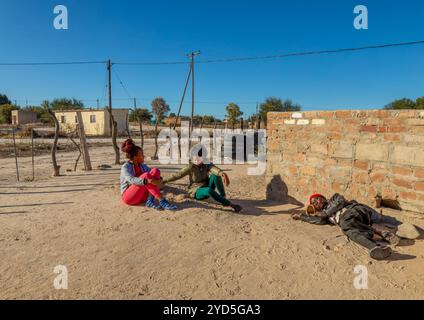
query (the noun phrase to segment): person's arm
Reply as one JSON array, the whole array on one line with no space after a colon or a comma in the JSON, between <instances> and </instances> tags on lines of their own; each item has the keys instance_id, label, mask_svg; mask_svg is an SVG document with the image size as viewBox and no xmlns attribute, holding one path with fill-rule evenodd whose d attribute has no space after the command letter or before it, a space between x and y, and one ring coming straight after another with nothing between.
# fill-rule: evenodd
<instances>
[{"instance_id":1,"label":"person's arm","mask_svg":"<svg viewBox=\"0 0 424 320\"><path fill-rule=\"evenodd\" d=\"M315 216L301 215L300 218L301 221L306 222L311 224L320 225L324 225L328 224L328 222L327 217L323 216Z\"/></svg>"},{"instance_id":2,"label":"person's arm","mask_svg":"<svg viewBox=\"0 0 424 320\"><path fill-rule=\"evenodd\" d=\"M291 215L294 220L298 220L312 224L319 225L324 225L328 224L328 220L326 216L320 215L310 216L305 214L299 213L295 213Z\"/></svg>"},{"instance_id":3,"label":"person's arm","mask_svg":"<svg viewBox=\"0 0 424 320\"><path fill-rule=\"evenodd\" d=\"M222 179L225 186L228 187L230 184L230 180L228 175L222 170L213 164L212 163L208 165L208 172L213 175L220 176Z\"/></svg>"},{"instance_id":4,"label":"person's arm","mask_svg":"<svg viewBox=\"0 0 424 320\"><path fill-rule=\"evenodd\" d=\"M211 162L208 166L208 170L210 174L216 175L218 176L222 174L223 172L223 171L212 163Z\"/></svg>"},{"instance_id":5,"label":"person's arm","mask_svg":"<svg viewBox=\"0 0 424 320\"><path fill-rule=\"evenodd\" d=\"M341 195L337 193L332 196L332 197L329 201L327 207L323 210L322 214L328 217L332 216L349 204L349 202Z\"/></svg>"},{"instance_id":6,"label":"person's arm","mask_svg":"<svg viewBox=\"0 0 424 320\"><path fill-rule=\"evenodd\" d=\"M141 185L146 185L147 183L146 179L141 179L143 178L136 177L131 174L128 169L128 165L127 167L126 165L121 168L121 175L126 181L132 185L138 185L143 186Z\"/></svg>"},{"instance_id":7,"label":"person's arm","mask_svg":"<svg viewBox=\"0 0 424 320\"><path fill-rule=\"evenodd\" d=\"M168 182L173 182L183 178L184 177L190 174L191 170L190 166L187 166L175 174L163 180L163 184L170 183Z\"/></svg>"}]
</instances>

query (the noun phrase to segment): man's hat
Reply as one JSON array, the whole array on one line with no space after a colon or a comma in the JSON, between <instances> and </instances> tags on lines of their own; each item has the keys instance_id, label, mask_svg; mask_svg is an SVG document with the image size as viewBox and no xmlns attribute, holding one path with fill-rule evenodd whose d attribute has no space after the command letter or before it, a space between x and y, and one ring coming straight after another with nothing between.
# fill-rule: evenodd
<instances>
[{"instance_id":1,"label":"man's hat","mask_svg":"<svg viewBox=\"0 0 424 320\"><path fill-rule=\"evenodd\" d=\"M309 203L311 204L313 199L316 198L320 197L325 198L323 195L319 194L314 194L310 196L309 199Z\"/></svg>"}]
</instances>

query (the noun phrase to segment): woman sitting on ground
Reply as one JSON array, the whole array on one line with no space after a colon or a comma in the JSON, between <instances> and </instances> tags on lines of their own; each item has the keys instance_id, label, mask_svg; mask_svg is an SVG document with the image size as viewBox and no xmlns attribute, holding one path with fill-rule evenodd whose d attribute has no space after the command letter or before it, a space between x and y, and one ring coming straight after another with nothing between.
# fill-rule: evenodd
<instances>
[{"instance_id":1,"label":"woman sitting on ground","mask_svg":"<svg viewBox=\"0 0 424 320\"><path fill-rule=\"evenodd\" d=\"M187 166L177 173L168 178L163 180L163 184L176 181L188 175L190 179L189 192L190 196L198 200L203 200L211 198L223 205L225 207L230 207L237 213L242 210L241 206L231 203L226 197L224 185L228 187L230 183L228 175L211 163L209 164L204 164L202 156L202 148L196 155L192 156L190 163Z\"/></svg>"},{"instance_id":2,"label":"woman sitting on ground","mask_svg":"<svg viewBox=\"0 0 424 320\"><path fill-rule=\"evenodd\" d=\"M122 203L133 206L145 203L147 207L154 208L158 210L177 210L176 206L170 203L162 197L158 186L160 185L162 180L160 170L156 168L151 170L144 162L144 154L142 148L134 144L133 140L129 139L122 144L121 149L126 155L128 160L123 166L122 165L120 179ZM155 202L156 199L158 203Z\"/></svg>"}]
</instances>

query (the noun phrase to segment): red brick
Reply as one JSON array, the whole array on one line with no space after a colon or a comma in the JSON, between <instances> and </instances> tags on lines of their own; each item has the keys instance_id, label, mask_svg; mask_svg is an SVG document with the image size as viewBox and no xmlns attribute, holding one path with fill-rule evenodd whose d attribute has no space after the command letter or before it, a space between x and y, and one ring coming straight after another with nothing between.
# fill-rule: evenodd
<instances>
[{"instance_id":1,"label":"red brick","mask_svg":"<svg viewBox=\"0 0 424 320\"><path fill-rule=\"evenodd\" d=\"M333 140L337 141L344 140L342 135L338 133L330 133L332 134L328 134L327 137L329 140Z\"/></svg>"},{"instance_id":2,"label":"red brick","mask_svg":"<svg viewBox=\"0 0 424 320\"><path fill-rule=\"evenodd\" d=\"M397 133L402 132L406 132L406 128L401 126L392 126L388 127L388 132Z\"/></svg>"},{"instance_id":3,"label":"red brick","mask_svg":"<svg viewBox=\"0 0 424 320\"><path fill-rule=\"evenodd\" d=\"M387 199L391 199L395 200L397 197L397 195L395 191L390 188L383 188L381 194L382 197Z\"/></svg>"},{"instance_id":4,"label":"red brick","mask_svg":"<svg viewBox=\"0 0 424 320\"><path fill-rule=\"evenodd\" d=\"M336 111L335 114L336 118L342 119L351 118L352 116L352 111Z\"/></svg>"},{"instance_id":5,"label":"red brick","mask_svg":"<svg viewBox=\"0 0 424 320\"><path fill-rule=\"evenodd\" d=\"M417 196L415 192L401 192L400 195L400 199L405 200L416 200L417 198Z\"/></svg>"},{"instance_id":6,"label":"red brick","mask_svg":"<svg viewBox=\"0 0 424 320\"><path fill-rule=\"evenodd\" d=\"M395 142L399 142L401 140L399 135L393 134L385 134L384 136L384 140L386 141Z\"/></svg>"},{"instance_id":7,"label":"red brick","mask_svg":"<svg viewBox=\"0 0 424 320\"><path fill-rule=\"evenodd\" d=\"M387 127L383 126L379 126L377 129L377 132L382 133L388 132L387 131Z\"/></svg>"},{"instance_id":8,"label":"red brick","mask_svg":"<svg viewBox=\"0 0 424 320\"><path fill-rule=\"evenodd\" d=\"M346 188L345 184L338 182L333 182L332 185L332 189L336 192L343 192L347 189Z\"/></svg>"},{"instance_id":9,"label":"red brick","mask_svg":"<svg viewBox=\"0 0 424 320\"><path fill-rule=\"evenodd\" d=\"M396 178L395 177L392 181L394 185L395 184L397 186L409 189L413 189L412 184L410 181L402 179Z\"/></svg>"},{"instance_id":10,"label":"red brick","mask_svg":"<svg viewBox=\"0 0 424 320\"><path fill-rule=\"evenodd\" d=\"M390 111L384 110L373 110L375 111L370 111L369 117L386 118L392 117L391 116Z\"/></svg>"},{"instance_id":11,"label":"red brick","mask_svg":"<svg viewBox=\"0 0 424 320\"><path fill-rule=\"evenodd\" d=\"M357 160L354 162L354 167L358 169L364 170L368 170L369 168L369 162L365 161Z\"/></svg>"},{"instance_id":12,"label":"red brick","mask_svg":"<svg viewBox=\"0 0 424 320\"><path fill-rule=\"evenodd\" d=\"M424 192L424 182L416 182L414 185L416 191L420 191Z\"/></svg>"},{"instance_id":13,"label":"red brick","mask_svg":"<svg viewBox=\"0 0 424 320\"><path fill-rule=\"evenodd\" d=\"M420 178L424 178L424 169L416 169L415 172L415 177Z\"/></svg>"},{"instance_id":14,"label":"red brick","mask_svg":"<svg viewBox=\"0 0 424 320\"><path fill-rule=\"evenodd\" d=\"M393 167L392 169L392 173L398 175L408 176L412 175L412 170L410 168L406 167Z\"/></svg>"},{"instance_id":15,"label":"red brick","mask_svg":"<svg viewBox=\"0 0 424 320\"><path fill-rule=\"evenodd\" d=\"M298 175L298 168L295 166L290 166L289 169L290 174L296 176Z\"/></svg>"},{"instance_id":16,"label":"red brick","mask_svg":"<svg viewBox=\"0 0 424 320\"><path fill-rule=\"evenodd\" d=\"M365 125L366 126L362 126L360 130L363 132L377 132L377 126Z\"/></svg>"},{"instance_id":17,"label":"red brick","mask_svg":"<svg viewBox=\"0 0 424 320\"><path fill-rule=\"evenodd\" d=\"M399 118L388 118L384 119L384 125L389 126L402 126L403 124L403 119Z\"/></svg>"},{"instance_id":18,"label":"red brick","mask_svg":"<svg viewBox=\"0 0 424 320\"><path fill-rule=\"evenodd\" d=\"M319 117L321 118L330 119L334 118L334 112L332 111L321 111L323 112L319 112Z\"/></svg>"},{"instance_id":19,"label":"red brick","mask_svg":"<svg viewBox=\"0 0 424 320\"><path fill-rule=\"evenodd\" d=\"M313 167L304 167L302 168L301 169L301 173L304 175L311 176L315 176L316 174L316 169Z\"/></svg>"},{"instance_id":20,"label":"red brick","mask_svg":"<svg viewBox=\"0 0 424 320\"><path fill-rule=\"evenodd\" d=\"M374 172L370 174L370 178L373 183L378 182L384 182L386 179L386 174L379 172Z\"/></svg>"},{"instance_id":21,"label":"red brick","mask_svg":"<svg viewBox=\"0 0 424 320\"><path fill-rule=\"evenodd\" d=\"M355 183L364 184L368 184L369 182L369 178L368 173L362 173L358 172L353 174L353 182Z\"/></svg>"},{"instance_id":22,"label":"red brick","mask_svg":"<svg viewBox=\"0 0 424 320\"><path fill-rule=\"evenodd\" d=\"M345 122L345 124L354 125L359 125L363 122L359 119L355 118L349 118L351 119L347 119L343 122Z\"/></svg>"}]
</instances>

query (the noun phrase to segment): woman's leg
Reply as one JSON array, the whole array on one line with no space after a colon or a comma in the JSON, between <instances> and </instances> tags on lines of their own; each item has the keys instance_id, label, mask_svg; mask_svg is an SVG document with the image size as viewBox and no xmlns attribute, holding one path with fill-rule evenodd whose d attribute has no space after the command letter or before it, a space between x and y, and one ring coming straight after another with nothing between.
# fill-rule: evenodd
<instances>
[{"instance_id":1,"label":"woman's leg","mask_svg":"<svg viewBox=\"0 0 424 320\"><path fill-rule=\"evenodd\" d=\"M150 194L156 199L161 200L162 198L159 187L155 185L152 184L148 184L145 186Z\"/></svg>"},{"instance_id":2,"label":"woman's leg","mask_svg":"<svg viewBox=\"0 0 424 320\"><path fill-rule=\"evenodd\" d=\"M123 193L122 198L122 200L125 204L133 206L136 205L146 202L147 199L149 194L149 190L148 190L147 186L144 186L132 185Z\"/></svg>"},{"instance_id":3,"label":"woman's leg","mask_svg":"<svg viewBox=\"0 0 424 320\"><path fill-rule=\"evenodd\" d=\"M225 188L221 177L216 175L211 175L209 179L209 187L214 190L217 189L219 194L223 197L225 198L226 196Z\"/></svg>"},{"instance_id":4,"label":"woman's leg","mask_svg":"<svg viewBox=\"0 0 424 320\"><path fill-rule=\"evenodd\" d=\"M206 187L202 187L197 190L195 194L195 199L200 200L204 200L208 198L211 198L220 203L224 206L230 206L231 202L225 198L223 197L214 190L212 188Z\"/></svg>"}]
</instances>

